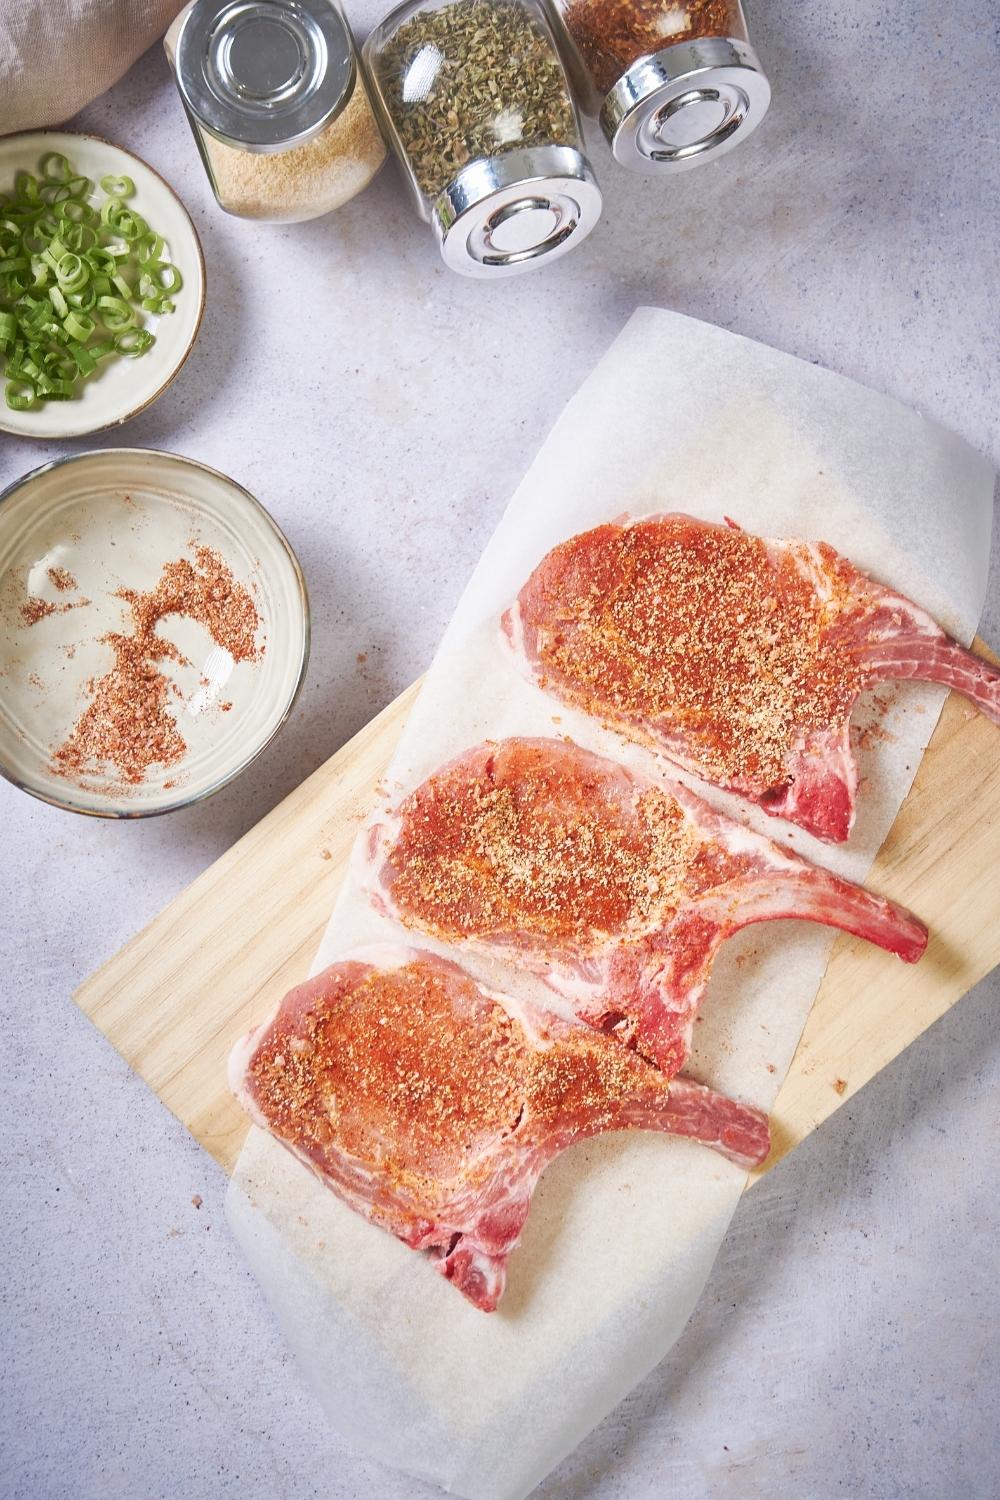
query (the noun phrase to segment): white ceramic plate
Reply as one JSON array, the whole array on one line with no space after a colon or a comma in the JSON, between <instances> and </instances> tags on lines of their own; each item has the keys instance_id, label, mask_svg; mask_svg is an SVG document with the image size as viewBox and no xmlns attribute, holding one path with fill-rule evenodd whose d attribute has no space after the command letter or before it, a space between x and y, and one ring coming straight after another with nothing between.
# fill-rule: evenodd
<instances>
[{"instance_id":1,"label":"white ceramic plate","mask_svg":"<svg viewBox=\"0 0 1000 1500\"><path fill-rule=\"evenodd\" d=\"M136 195L128 201L164 239L170 260L177 265L184 280L173 313L161 317L146 314L144 324L157 340L147 353L136 359L109 356L91 378L79 384L80 395L70 400L41 403L25 413L11 410L4 399L5 378L0 377L0 431L51 440L87 434L121 424L147 408L172 382L192 349L201 323L205 294L205 269L200 243L188 213L164 180L138 157L95 136L46 131L0 138L0 193L12 188L16 171L24 169L37 175L40 159L51 150L65 154L77 172L91 178L98 187L103 175L127 175L135 182ZM105 195L97 190L91 201L102 202Z\"/></svg>"},{"instance_id":2,"label":"white ceramic plate","mask_svg":"<svg viewBox=\"0 0 1000 1500\"><path fill-rule=\"evenodd\" d=\"M0 495L0 773L25 791L64 809L109 817L139 817L169 811L211 795L243 770L273 738L291 709L305 673L309 642L308 602L301 570L288 542L262 506L232 479L189 459L157 451L118 448L81 454L37 468ZM116 594L122 587L145 592L155 586L166 563L192 555L198 543L216 550L252 595L261 621L256 644L264 648L259 660L235 662L196 621L180 616L165 617L156 632L179 648L187 664L158 663L179 691L168 700L187 752L174 766L152 766L142 782L132 787L107 765L68 780L53 768L52 757L93 697L87 686L110 669L114 655L102 636L130 628L129 606ZM40 599L58 609L29 624L21 613L28 599ZM48 569L65 570L74 586L57 588Z\"/></svg>"}]
</instances>

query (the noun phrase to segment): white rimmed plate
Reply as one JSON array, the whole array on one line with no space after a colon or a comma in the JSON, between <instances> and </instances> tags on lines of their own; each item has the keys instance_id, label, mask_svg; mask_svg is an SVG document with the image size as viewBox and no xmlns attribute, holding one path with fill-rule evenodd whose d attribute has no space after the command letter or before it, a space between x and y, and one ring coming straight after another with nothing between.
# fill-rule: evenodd
<instances>
[{"instance_id":1,"label":"white rimmed plate","mask_svg":"<svg viewBox=\"0 0 1000 1500\"><path fill-rule=\"evenodd\" d=\"M66 155L76 172L91 178L98 189L103 175L130 176L137 190L129 202L165 241L170 261L176 264L184 280L173 313L160 316L144 314L144 324L157 340L147 353L137 359L109 356L92 376L79 384L79 394L70 400L40 403L26 413L10 410L3 395L7 380L0 376L0 431L51 440L83 435L119 425L142 412L170 385L192 350L202 318L205 295L205 268L199 239L188 213L170 187L152 168L129 152L91 135L41 131L0 138L0 194L12 188L16 171L24 169L37 175L40 159L51 150ZM96 190L91 201L101 202L105 195Z\"/></svg>"},{"instance_id":2,"label":"white rimmed plate","mask_svg":"<svg viewBox=\"0 0 1000 1500\"><path fill-rule=\"evenodd\" d=\"M211 795L240 773L271 741L290 711L305 674L309 644L309 611L302 571L286 538L262 506L236 482L197 462L164 452L119 448L80 454L37 468L0 494L0 773L23 790L67 810L109 817L138 817L170 811ZM102 635L129 629L129 607L116 591L153 589L165 563L191 556L199 543L217 551L253 597L260 619L258 660L236 662L193 620L171 615L159 624L157 633L177 646L188 664L167 663L165 671L178 690L171 709L187 750L176 765L152 767L139 785L128 785L112 767L98 767L70 780L58 773L51 759L91 700L88 684L109 670L114 657ZM22 612L28 599L40 599L57 609L28 624Z\"/></svg>"}]
</instances>

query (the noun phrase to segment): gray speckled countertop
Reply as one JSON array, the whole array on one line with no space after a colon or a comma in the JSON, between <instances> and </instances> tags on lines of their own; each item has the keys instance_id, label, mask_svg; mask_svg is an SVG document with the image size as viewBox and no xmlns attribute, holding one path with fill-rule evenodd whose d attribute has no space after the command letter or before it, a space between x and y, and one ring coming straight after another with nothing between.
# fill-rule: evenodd
<instances>
[{"instance_id":1,"label":"gray speckled countertop","mask_svg":"<svg viewBox=\"0 0 1000 1500\"><path fill-rule=\"evenodd\" d=\"M606 217L584 247L541 275L486 288L450 275L404 199L393 168L340 215L295 229L266 229L226 219L215 210L159 48L76 122L135 149L173 181L195 215L208 257L209 301L202 337L181 380L116 440L188 453L230 472L264 500L290 535L311 582L316 637L307 687L282 737L239 783L201 808L130 827L72 819L0 785L3 862L0 1303L0 1494L13 1500L394 1499L431 1492L357 1458L332 1435L299 1379L221 1216L225 1178L69 1002L71 988L424 668L475 559L548 426L638 302L656 302L724 325L883 389L950 425L1000 464L1000 327L998 323L1000 159L991 104L1000 60L993 1L760 0L753 29L774 84L776 105L755 139L713 167L661 184L603 169ZM992 1497L1000 1491L996 1156L1000 1086L999 983L992 975L744 1200L701 1305L675 1351L542 1487L544 1500L734 1497ZM0 486L61 450L0 438ZM983 634L1000 646L997 569ZM377 16L369 0L353 17L362 32Z\"/></svg>"}]
</instances>

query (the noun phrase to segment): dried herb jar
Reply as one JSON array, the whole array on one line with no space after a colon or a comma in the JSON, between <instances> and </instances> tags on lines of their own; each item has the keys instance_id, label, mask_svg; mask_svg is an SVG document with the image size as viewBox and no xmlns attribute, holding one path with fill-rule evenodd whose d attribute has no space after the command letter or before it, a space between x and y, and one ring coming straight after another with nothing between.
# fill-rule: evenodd
<instances>
[{"instance_id":1,"label":"dried herb jar","mask_svg":"<svg viewBox=\"0 0 1000 1500\"><path fill-rule=\"evenodd\" d=\"M582 148L580 124L563 65L541 6L534 0L410 0L392 12L365 42L364 51L384 127L409 183L418 212L433 227L445 262L459 273L487 278L513 274L555 259L581 241L599 219L602 197Z\"/></svg>"},{"instance_id":2,"label":"dried herb jar","mask_svg":"<svg viewBox=\"0 0 1000 1500\"><path fill-rule=\"evenodd\" d=\"M683 170L716 157L745 139L762 119L770 103L770 86L750 42L742 0L552 0L579 77L581 95L597 115L617 161L636 170Z\"/></svg>"},{"instance_id":3,"label":"dried herb jar","mask_svg":"<svg viewBox=\"0 0 1000 1500\"><path fill-rule=\"evenodd\" d=\"M225 211L240 217L277 222L295 222L318 217L342 206L368 185L385 160L386 147L372 109L363 70L348 23L334 0L195 0L181 12L165 37L165 47L191 127L217 200Z\"/></svg>"}]
</instances>

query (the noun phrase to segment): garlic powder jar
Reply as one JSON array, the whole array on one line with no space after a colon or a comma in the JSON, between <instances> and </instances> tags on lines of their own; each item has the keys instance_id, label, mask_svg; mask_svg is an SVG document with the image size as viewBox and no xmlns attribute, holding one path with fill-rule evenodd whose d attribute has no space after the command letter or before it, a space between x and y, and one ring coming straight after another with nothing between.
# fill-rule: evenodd
<instances>
[{"instance_id":1,"label":"garlic powder jar","mask_svg":"<svg viewBox=\"0 0 1000 1500\"><path fill-rule=\"evenodd\" d=\"M334 0L195 0L178 17L165 37L166 52L213 190L221 207L230 214L260 221L293 222L319 217L340 207L367 186L384 162L386 149L369 101L364 73L348 23Z\"/></svg>"}]
</instances>

